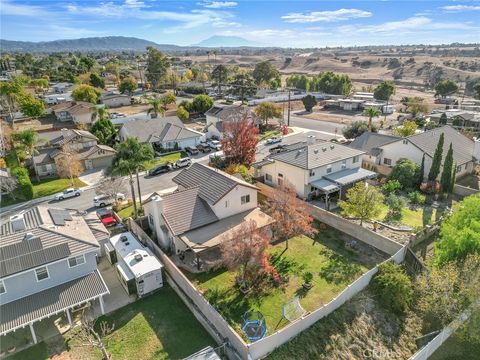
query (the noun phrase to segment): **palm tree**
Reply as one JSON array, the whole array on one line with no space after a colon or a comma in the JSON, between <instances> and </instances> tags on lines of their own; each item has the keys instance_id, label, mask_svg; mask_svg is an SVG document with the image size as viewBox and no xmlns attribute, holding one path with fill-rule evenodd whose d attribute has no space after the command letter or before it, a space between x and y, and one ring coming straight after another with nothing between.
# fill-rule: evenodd
<instances>
[{"instance_id":1,"label":"palm tree","mask_svg":"<svg viewBox=\"0 0 480 360\"><path fill-rule=\"evenodd\" d=\"M110 115L108 111L105 107L101 107L93 106L91 107L92 113L92 117L91 115L92 122L95 122L97 120L102 120L109 119L110 117Z\"/></svg>"},{"instance_id":2,"label":"palm tree","mask_svg":"<svg viewBox=\"0 0 480 360\"><path fill-rule=\"evenodd\" d=\"M138 195L140 200L140 206L142 205L141 200L141 192L138 171L143 168L144 163L149 160L153 159L153 151L149 145L139 143L137 139L133 137L129 137L126 141L119 144L115 147L117 152L113 162L114 171L122 175L128 175L131 189L135 218L138 214L138 212L135 193L133 176L136 175Z\"/></svg>"},{"instance_id":3,"label":"palm tree","mask_svg":"<svg viewBox=\"0 0 480 360\"><path fill-rule=\"evenodd\" d=\"M372 132L372 119L375 117L379 117L381 113L379 109L374 107L367 107L363 112L363 116L365 116L369 118L368 125L368 131L371 132Z\"/></svg>"},{"instance_id":4,"label":"palm tree","mask_svg":"<svg viewBox=\"0 0 480 360\"><path fill-rule=\"evenodd\" d=\"M165 113L164 105L161 99L157 97L149 97L148 99L147 97L147 102L151 107L147 110L147 114L152 114L152 118L157 118L159 113L163 117L164 117Z\"/></svg>"},{"instance_id":5,"label":"palm tree","mask_svg":"<svg viewBox=\"0 0 480 360\"><path fill-rule=\"evenodd\" d=\"M19 147L29 154L35 173L37 181L39 183L40 179L37 172L34 156L38 154L38 150L36 148L38 141L38 134L36 131L28 129L29 130L24 130L20 132L13 133L13 138Z\"/></svg>"}]
</instances>

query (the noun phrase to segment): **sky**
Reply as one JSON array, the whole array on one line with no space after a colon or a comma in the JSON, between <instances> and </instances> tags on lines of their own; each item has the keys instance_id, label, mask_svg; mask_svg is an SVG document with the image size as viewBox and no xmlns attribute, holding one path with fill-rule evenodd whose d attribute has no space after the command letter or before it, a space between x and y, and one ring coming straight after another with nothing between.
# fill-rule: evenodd
<instances>
[{"instance_id":1,"label":"sky","mask_svg":"<svg viewBox=\"0 0 480 360\"><path fill-rule=\"evenodd\" d=\"M255 1L251 0L219 1L113 0L96 1L90 0L77 1L73 0L0 0L0 38L10 40L43 41L101 36L132 36L164 44L189 45L195 44L214 35L238 36L264 46L299 47L423 44L443 44L455 42L471 43L480 42L480 1L359 1L293 1Z\"/></svg>"}]
</instances>

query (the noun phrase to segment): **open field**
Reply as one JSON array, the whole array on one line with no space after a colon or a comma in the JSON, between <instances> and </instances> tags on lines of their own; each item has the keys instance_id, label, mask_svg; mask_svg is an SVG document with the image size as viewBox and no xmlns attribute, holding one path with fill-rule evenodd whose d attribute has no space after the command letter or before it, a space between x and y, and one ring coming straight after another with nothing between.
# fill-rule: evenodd
<instances>
[{"instance_id":1,"label":"open field","mask_svg":"<svg viewBox=\"0 0 480 360\"><path fill-rule=\"evenodd\" d=\"M186 274L202 292L209 302L214 305L233 327L241 334L242 317L247 310L258 310L265 316L267 331L273 333L289 323L282 315L282 307L295 296L299 296L302 307L307 311L312 311L322 306L331 300L349 284L376 264L366 262L361 256L345 247L339 232L329 227L317 235L315 240L305 236L299 236L288 240L288 249L285 251L285 242L278 243L269 249L271 263L277 270L281 279L289 279L277 287L263 284L252 286L252 290L244 296L235 286L235 273L223 269L201 274ZM310 271L313 275L313 287L307 291L302 287L303 283L302 274Z\"/></svg>"}]
</instances>

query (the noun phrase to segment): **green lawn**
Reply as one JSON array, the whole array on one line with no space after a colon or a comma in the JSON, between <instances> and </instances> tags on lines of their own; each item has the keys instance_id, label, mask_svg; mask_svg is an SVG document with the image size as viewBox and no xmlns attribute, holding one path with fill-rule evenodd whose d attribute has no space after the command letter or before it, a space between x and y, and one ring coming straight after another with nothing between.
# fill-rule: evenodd
<instances>
[{"instance_id":1,"label":"green lawn","mask_svg":"<svg viewBox=\"0 0 480 360\"><path fill-rule=\"evenodd\" d=\"M130 217L133 217L134 213L134 210L133 205L130 205L118 211L116 211L117 215L123 220L124 220ZM129 203L132 203L131 199L130 201L129 199ZM139 206L139 204L137 201L137 205Z\"/></svg>"},{"instance_id":2,"label":"green lawn","mask_svg":"<svg viewBox=\"0 0 480 360\"><path fill-rule=\"evenodd\" d=\"M31 347L20 352L16 353L9 357L7 358L10 360L45 360L49 359L47 346L45 342L41 342Z\"/></svg>"},{"instance_id":3,"label":"green lawn","mask_svg":"<svg viewBox=\"0 0 480 360\"><path fill-rule=\"evenodd\" d=\"M145 168L145 170L149 170L155 167L156 166L161 164L165 162L175 163L176 161L180 159L188 156L184 151L180 151L178 152L172 153L155 159L147 164Z\"/></svg>"},{"instance_id":4,"label":"green lawn","mask_svg":"<svg viewBox=\"0 0 480 360\"><path fill-rule=\"evenodd\" d=\"M55 194L64 190L72 186L69 179L57 179L50 179L42 180L39 182L32 181L33 189L33 199L39 198ZM14 199L8 196L2 197L2 198L1 206L6 206L14 204L25 200ZM82 187L87 185L77 178L74 178L74 187Z\"/></svg>"},{"instance_id":5,"label":"green lawn","mask_svg":"<svg viewBox=\"0 0 480 360\"><path fill-rule=\"evenodd\" d=\"M413 208L407 206L402 209L401 214L401 218L397 219L394 219L394 221L414 228L423 228L424 226L435 222L437 218L441 214L439 210L437 215L437 209L433 208L429 206L420 206ZM388 212L388 207L383 204L381 214L375 219L383 222L389 220L387 216Z\"/></svg>"},{"instance_id":6,"label":"green lawn","mask_svg":"<svg viewBox=\"0 0 480 360\"><path fill-rule=\"evenodd\" d=\"M275 287L252 286L253 290L244 296L235 286L235 273L221 270L200 274L186 274L196 286L201 289L209 302L213 304L234 328L241 334L242 316L247 310L259 310L265 317L268 331L272 333L289 323L282 317L282 308L286 302L298 295L303 308L308 311L314 310L329 302L349 284L368 269L371 264L363 264L357 256L349 250L345 249L343 241L339 241L340 234L335 230L330 228L320 232L315 241L305 236L300 236L290 239L286 252L284 242L273 246L268 251L273 255L271 262L278 271L281 277L288 277L288 283ZM314 273L313 286L308 292L303 289L302 274L307 271Z\"/></svg>"},{"instance_id":7,"label":"green lawn","mask_svg":"<svg viewBox=\"0 0 480 360\"><path fill-rule=\"evenodd\" d=\"M267 140L268 139L274 136L278 136L283 134L282 133L280 130L270 130L272 131L267 131L261 134L258 134L257 136L259 141Z\"/></svg>"}]
</instances>

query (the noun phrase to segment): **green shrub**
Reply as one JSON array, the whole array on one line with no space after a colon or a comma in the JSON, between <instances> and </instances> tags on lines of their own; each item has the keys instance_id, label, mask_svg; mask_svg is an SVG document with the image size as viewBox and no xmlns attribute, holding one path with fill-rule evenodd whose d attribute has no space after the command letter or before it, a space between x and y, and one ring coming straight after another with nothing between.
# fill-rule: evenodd
<instances>
[{"instance_id":1,"label":"green shrub","mask_svg":"<svg viewBox=\"0 0 480 360\"><path fill-rule=\"evenodd\" d=\"M396 195L392 193L385 198L385 204L388 206L390 214L393 215L400 214L402 209L406 206L405 200L403 198Z\"/></svg>"},{"instance_id":2,"label":"green shrub","mask_svg":"<svg viewBox=\"0 0 480 360\"><path fill-rule=\"evenodd\" d=\"M414 189L419 185L417 184L420 170L420 167L412 161L408 159L400 159L393 168L391 172L388 176L388 181L398 180L404 190Z\"/></svg>"},{"instance_id":3,"label":"green shrub","mask_svg":"<svg viewBox=\"0 0 480 360\"><path fill-rule=\"evenodd\" d=\"M425 204L426 198L426 196L417 191L411 191L413 192L409 192L407 196L409 200L412 205L421 205Z\"/></svg>"},{"instance_id":4,"label":"green shrub","mask_svg":"<svg viewBox=\"0 0 480 360\"><path fill-rule=\"evenodd\" d=\"M379 270L372 282L372 290L377 296L378 302L386 309L397 314L403 314L409 307L413 298L413 286L411 280L400 265L398 265L393 262L385 262L378 266Z\"/></svg>"},{"instance_id":5,"label":"green shrub","mask_svg":"<svg viewBox=\"0 0 480 360\"><path fill-rule=\"evenodd\" d=\"M399 181L395 179L394 180L390 180L385 183L382 187L382 191L388 194L391 193L396 193L401 187L401 185Z\"/></svg>"},{"instance_id":6,"label":"green shrub","mask_svg":"<svg viewBox=\"0 0 480 360\"><path fill-rule=\"evenodd\" d=\"M17 167L12 171L12 175L16 177L18 181L18 186L15 192L15 197L19 199L25 200L29 200L33 198L34 193L32 184L30 179L29 174L27 169L22 167Z\"/></svg>"}]
</instances>

